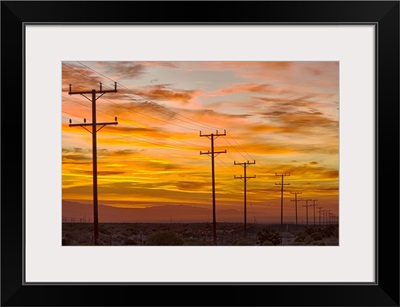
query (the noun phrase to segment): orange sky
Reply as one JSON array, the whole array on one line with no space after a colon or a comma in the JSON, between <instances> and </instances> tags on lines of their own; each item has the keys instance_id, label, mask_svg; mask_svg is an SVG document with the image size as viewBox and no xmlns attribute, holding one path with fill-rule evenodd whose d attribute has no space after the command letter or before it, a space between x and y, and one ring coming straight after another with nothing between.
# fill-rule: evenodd
<instances>
[{"instance_id":1,"label":"orange sky","mask_svg":"<svg viewBox=\"0 0 400 307\"><path fill-rule=\"evenodd\" d=\"M302 198L318 199L317 204L338 214L338 130L339 62L63 62L62 69L62 188L64 200L92 201L92 171L91 134L82 128L68 126L69 118L74 123L91 122L91 102L80 95L68 95L69 83L75 91L97 89L102 81L104 89L111 89L114 81L118 83L118 93L108 93L97 100L97 122L114 122L114 116L118 116L118 126L105 126L97 135L98 161L99 204L136 208L167 204L203 206L211 209L211 158L199 152L210 150L210 139L199 136L200 131L205 134L227 131L227 135L215 139L215 151L227 150L227 154L219 154L215 160L217 207L243 210L243 182L233 177L243 175L243 166L235 166L234 162L256 161L256 165L249 165L247 175L258 177L247 181L247 208L278 219L280 212L280 187L274 184L281 181L274 173L291 173L285 179L286 187L284 206L286 222L295 220L291 191L302 191ZM299 203L299 217L305 213L304 203Z\"/></svg>"}]
</instances>

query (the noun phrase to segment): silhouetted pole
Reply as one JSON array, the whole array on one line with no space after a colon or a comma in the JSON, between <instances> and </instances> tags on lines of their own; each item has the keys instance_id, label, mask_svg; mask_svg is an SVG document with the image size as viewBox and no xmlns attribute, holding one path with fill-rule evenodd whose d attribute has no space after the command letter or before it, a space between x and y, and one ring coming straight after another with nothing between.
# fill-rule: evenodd
<instances>
[{"instance_id":1,"label":"silhouetted pole","mask_svg":"<svg viewBox=\"0 0 400 307\"><path fill-rule=\"evenodd\" d=\"M326 224L325 223L325 210L321 210L322 216L322 225Z\"/></svg>"},{"instance_id":2,"label":"silhouetted pole","mask_svg":"<svg viewBox=\"0 0 400 307\"><path fill-rule=\"evenodd\" d=\"M321 212L323 207L316 207L318 208L319 218L319 225L321 225Z\"/></svg>"},{"instance_id":3,"label":"silhouetted pole","mask_svg":"<svg viewBox=\"0 0 400 307\"><path fill-rule=\"evenodd\" d=\"M307 204L309 203L308 202L312 200L310 199L305 199L301 200L306 202L306 205L302 207L305 207L306 209L306 224L308 227L308 207L312 206Z\"/></svg>"},{"instance_id":4,"label":"silhouetted pole","mask_svg":"<svg viewBox=\"0 0 400 307\"><path fill-rule=\"evenodd\" d=\"M218 154L227 152L226 150L222 151L214 151L214 140L219 136L226 136L226 131L225 129L223 134L219 133L217 129L216 134L212 133L207 135L202 134L200 130L200 137L206 137L210 139L211 141L211 151L204 152L200 151L200 155L206 154L210 156L211 157L212 177L212 196L213 218L213 239L214 245L217 245L216 224L216 214L215 193L215 176L214 163L214 159Z\"/></svg>"},{"instance_id":5,"label":"silhouetted pole","mask_svg":"<svg viewBox=\"0 0 400 307\"><path fill-rule=\"evenodd\" d=\"M330 224L330 220L329 216L330 216L332 210L327 210L326 214L327 214L326 220L327 218L327 224Z\"/></svg>"},{"instance_id":6,"label":"silhouetted pole","mask_svg":"<svg viewBox=\"0 0 400 307\"><path fill-rule=\"evenodd\" d=\"M314 199L312 200L313 204L312 204L314 211L314 225L316 225L316 214L315 210L316 206L315 202L319 200L318 199Z\"/></svg>"},{"instance_id":7,"label":"silhouetted pole","mask_svg":"<svg viewBox=\"0 0 400 307\"><path fill-rule=\"evenodd\" d=\"M255 159L254 162L249 162L249 161L241 163L236 163L236 161L234 161L234 165L242 165L244 169L244 175L238 176L236 176L235 174L234 179L243 179L244 185L244 227L245 235L246 237L247 227L247 210L246 206L247 202L246 197L247 199L247 188L246 184L248 180L252 178L256 178L256 175L251 176L247 176L246 172L247 166L251 164L255 164Z\"/></svg>"},{"instance_id":8,"label":"silhouetted pole","mask_svg":"<svg viewBox=\"0 0 400 307\"><path fill-rule=\"evenodd\" d=\"M283 225L283 197L284 185L290 185L290 183L288 183L284 184L284 177L286 176L290 176L290 174L288 172L287 174L285 173L279 174L275 173L275 176L281 176L281 183L275 183L275 185L280 185L281 187L281 225Z\"/></svg>"},{"instance_id":9,"label":"silhouetted pole","mask_svg":"<svg viewBox=\"0 0 400 307\"><path fill-rule=\"evenodd\" d=\"M96 123L96 101L102 96L107 93L113 93L117 92L117 83L115 82L113 90L102 90L102 85L100 82L100 90L93 89L90 91L72 91L72 86L70 83L69 90L69 95L73 95L78 94L83 96L92 102L92 123L86 123L86 118L83 124L72 124L70 119L69 127L79 126L83 128L92 134L92 153L93 175L93 195L94 217L93 221L94 223L94 234L93 238L94 242L94 246L98 244L98 196L97 173L97 132L101 129L107 125L118 125L117 119L116 117L114 122L110 122ZM84 95L88 95L91 94L91 99ZM87 126L91 126L91 130L87 129ZM100 96L96 97L98 93ZM100 128L96 129L98 125Z\"/></svg>"},{"instance_id":10,"label":"silhouetted pole","mask_svg":"<svg viewBox=\"0 0 400 307\"><path fill-rule=\"evenodd\" d=\"M334 224L335 224L335 214L332 214L331 217L331 223Z\"/></svg>"},{"instance_id":11,"label":"silhouetted pole","mask_svg":"<svg viewBox=\"0 0 400 307\"><path fill-rule=\"evenodd\" d=\"M302 192L300 191L295 191L297 192L292 192L290 193L295 195L295 199L290 201L295 201L295 207L296 221L296 225L298 225L298 215L297 204L298 200L297 198L297 194L302 194Z\"/></svg>"}]
</instances>

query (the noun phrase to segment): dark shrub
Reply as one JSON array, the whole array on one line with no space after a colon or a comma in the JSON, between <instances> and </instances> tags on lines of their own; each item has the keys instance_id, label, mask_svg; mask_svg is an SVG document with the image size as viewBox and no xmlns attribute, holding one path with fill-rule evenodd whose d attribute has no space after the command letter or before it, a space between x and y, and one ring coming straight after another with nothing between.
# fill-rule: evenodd
<instances>
[{"instance_id":1,"label":"dark shrub","mask_svg":"<svg viewBox=\"0 0 400 307\"><path fill-rule=\"evenodd\" d=\"M319 241L323 239L321 238L323 238L321 233L318 231L319 232L315 232L310 236L312 237L314 241Z\"/></svg>"},{"instance_id":2,"label":"dark shrub","mask_svg":"<svg viewBox=\"0 0 400 307\"><path fill-rule=\"evenodd\" d=\"M242 238L244 239L239 239L234 242L233 245L241 246L245 246L254 245L254 243L249 240Z\"/></svg>"},{"instance_id":3,"label":"dark shrub","mask_svg":"<svg viewBox=\"0 0 400 307\"><path fill-rule=\"evenodd\" d=\"M278 233L274 230L268 227L269 228L266 228L261 232L258 233L258 242L262 243L261 244L266 241L268 241L272 243L273 245L277 245L281 244L282 241Z\"/></svg>"},{"instance_id":4,"label":"dark shrub","mask_svg":"<svg viewBox=\"0 0 400 307\"><path fill-rule=\"evenodd\" d=\"M207 244L203 241L199 239L195 238L187 238L189 239L185 239L184 245L193 246L200 246L205 245Z\"/></svg>"},{"instance_id":5,"label":"dark shrub","mask_svg":"<svg viewBox=\"0 0 400 307\"><path fill-rule=\"evenodd\" d=\"M184 241L175 233L170 231L159 231L151 234L147 237L146 241L146 245L183 245Z\"/></svg>"},{"instance_id":6,"label":"dark shrub","mask_svg":"<svg viewBox=\"0 0 400 307\"><path fill-rule=\"evenodd\" d=\"M128 239L125 241L125 245L138 245L136 241L132 239Z\"/></svg>"}]
</instances>

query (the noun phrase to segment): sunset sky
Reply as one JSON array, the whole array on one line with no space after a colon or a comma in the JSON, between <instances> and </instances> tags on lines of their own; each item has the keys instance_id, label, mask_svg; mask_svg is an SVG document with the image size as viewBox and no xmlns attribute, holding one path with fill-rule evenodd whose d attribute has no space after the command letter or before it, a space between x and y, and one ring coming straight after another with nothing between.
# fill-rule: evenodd
<instances>
[{"instance_id":1,"label":"sunset sky","mask_svg":"<svg viewBox=\"0 0 400 307\"><path fill-rule=\"evenodd\" d=\"M228 153L218 155L215 160L216 190L216 202L218 208L243 210L243 181L233 177L243 175L243 167L233 164L248 161L256 163L247 167L247 175L257 177L247 182L248 215L266 215L278 221L280 217L280 186L274 185L281 180L274 173L291 173L285 179L285 185L284 202L285 220L292 222L294 217L293 191L303 191L299 198L318 199L317 204L338 215L339 163L338 159L339 135L339 62L62 62L62 199L83 202L92 202L92 134L80 127L68 127L69 120L75 123L92 122L91 101L80 95L68 95L69 83L75 91L99 89L99 82L103 83L103 89L111 89L117 81L118 92L106 94L97 100L97 122L111 122L118 116L118 126L105 126L97 133L99 204L118 207L135 208L164 205L187 205L211 208L211 158L207 155L200 155L200 151L211 150L209 139L198 135L226 131L226 135L215 139L215 151L222 151L226 149ZM299 219L304 219L305 210L302 201L299 205Z\"/></svg>"}]
</instances>

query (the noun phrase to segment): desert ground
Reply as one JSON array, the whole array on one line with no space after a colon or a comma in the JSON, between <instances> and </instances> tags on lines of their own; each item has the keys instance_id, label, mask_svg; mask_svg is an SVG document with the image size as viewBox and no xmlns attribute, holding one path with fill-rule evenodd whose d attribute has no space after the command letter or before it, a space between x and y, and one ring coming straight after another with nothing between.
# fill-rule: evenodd
<instances>
[{"instance_id":1,"label":"desert ground","mask_svg":"<svg viewBox=\"0 0 400 307\"><path fill-rule=\"evenodd\" d=\"M312 226L290 224L286 225L274 224L248 224L245 233L243 223L217 223L217 245L226 246L254 245L265 246L285 245L300 246L308 245L319 246L339 246L338 224L326 225L310 225ZM213 245L213 234L212 223L100 223L98 245L130 246L137 245L173 245L202 246ZM78 246L93 245L93 223L64 223L62 225L62 246Z\"/></svg>"}]
</instances>

